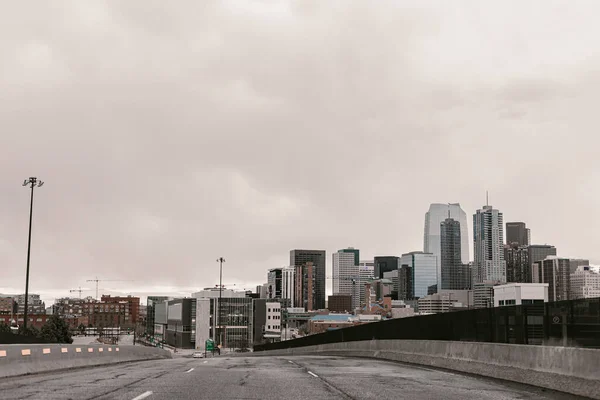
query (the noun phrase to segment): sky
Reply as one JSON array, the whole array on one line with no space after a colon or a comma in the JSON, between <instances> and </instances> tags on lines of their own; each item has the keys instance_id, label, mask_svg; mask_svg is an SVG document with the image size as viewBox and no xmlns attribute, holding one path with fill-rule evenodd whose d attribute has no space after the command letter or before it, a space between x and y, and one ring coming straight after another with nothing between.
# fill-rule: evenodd
<instances>
[{"instance_id":1,"label":"sky","mask_svg":"<svg viewBox=\"0 0 600 400\"><path fill-rule=\"evenodd\" d=\"M593 1L376 1L329 0L211 1L117 1L11 2L0 16L0 293L24 292L30 192L21 183L32 175L46 183L35 191L31 256L30 292L41 293L48 303L76 288L93 289L82 294L95 296L93 278L112 280L98 284L102 293L184 295L219 282L218 257L224 257L223 284L244 288L265 282L267 269L288 265L291 248L326 249L330 268L331 252L350 246L360 249L362 259L423 249L424 215L432 202L459 202L469 217L485 203L485 192L507 221L526 221L535 244L555 244L559 256L585 258L600 264L600 250L597 245L599 176L597 94L600 88L600 3Z\"/></svg>"}]
</instances>

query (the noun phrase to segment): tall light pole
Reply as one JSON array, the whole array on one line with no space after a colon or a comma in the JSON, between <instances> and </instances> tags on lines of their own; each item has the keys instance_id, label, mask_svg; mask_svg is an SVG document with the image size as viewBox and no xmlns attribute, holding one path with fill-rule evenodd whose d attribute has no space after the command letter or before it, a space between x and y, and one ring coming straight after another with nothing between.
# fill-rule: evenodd
<instances>
[{"instance_id":1,"label":"tall light pole","mask_svg":"<svg viewBox=\"0 0 600 400\"><path fill-rule=\"evenodd\" d=\"M31 190L30 211L28 241L27 259L26 276L25 298L24 301L24 316L23 329L26 330L27 329L28 315L28 292L29 280L30 258L31 243L32 221L33 202L34 194L34 187L40 187L45 183L35 177L31 177L28 179L24 180L23 186L30 186Z\"/></svg>"},{"instance_id":2,"label":"tall light pole","mask_svg":"<svg viewBox=\"0 0 600 400\"><path fill-rule=\"evenodd\" d=\"M224 257L220 257L217 261L220 265L220 271L219 292L219 300L217 313L218 317L219 335L219 345L223 346L222 345L223 332L222 334L221 316L222 286L222 266L225 261Z\"/></svg>"}]
</instances>

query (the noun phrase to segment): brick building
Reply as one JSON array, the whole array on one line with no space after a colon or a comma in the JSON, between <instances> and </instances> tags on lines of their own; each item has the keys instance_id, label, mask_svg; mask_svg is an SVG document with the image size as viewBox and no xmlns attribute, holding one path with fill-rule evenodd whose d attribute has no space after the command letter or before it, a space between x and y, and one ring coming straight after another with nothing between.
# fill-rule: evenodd
<instances>
[{"instance_id":1,"label":"brick building","mask_svg":"<svg viewBox=\"0 0 600 400\"><path fill-rule=\"evenodd\" d=\"M29 323L28 321L28 327L34 327L40 329L46 322L49 315L44 313L42 314L28 314ZM9 325L11 324L11 314L4 314L0 316L0 324L4 324ZM24 321L22 313L18 315L14 315L13 318L17 322L18 326L22 326Z\"/></svg>"},{"instance_id":2,"label":"brick building","mask_svg":"<svg viewBox=\"0 0 600 400\"><path fill-rule=\"evenodd\" d=\"M328 296L328 308L330 312L339 313L344 313L352 311L352 294L336 294Z\"/></svg>"},{"instance_id":3,"label":"brick building","mask_svg":"<svg viewBox=\"0 0 600 400\"><path fill-rule=\"evenodd\" d=\"M131 296L118 296L102 295L101 300L102 303L111 304L121 304L126 303L125 307L126 311L124 321L129 324L134 325L139 321L140 305L140 298Z\"/></svg>"}]
</instances>

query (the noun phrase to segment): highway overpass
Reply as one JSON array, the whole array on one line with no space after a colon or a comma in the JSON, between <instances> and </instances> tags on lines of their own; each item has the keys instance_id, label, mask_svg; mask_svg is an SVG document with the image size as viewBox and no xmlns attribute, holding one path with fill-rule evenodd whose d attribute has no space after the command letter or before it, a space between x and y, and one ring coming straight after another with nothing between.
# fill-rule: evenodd
<instances>
[{"instance_id":1,"label":"highway overpass","mask_svg":"<svg viewBox=\"0 0 600 400\"><path fill-rule=\"evenodd\" d=\"M535 387L419 366L371 359L319 356L219 357L207 359L177 357L164 359L61 371L0 379L0 397L8 399L99 399L126 400L203 399L218 400L247 399L267 400L272 399L332 400L347 399L393 399L498 400L502 399L539 400L573 400L582 398Z\"/></svg>"}]
</instances>

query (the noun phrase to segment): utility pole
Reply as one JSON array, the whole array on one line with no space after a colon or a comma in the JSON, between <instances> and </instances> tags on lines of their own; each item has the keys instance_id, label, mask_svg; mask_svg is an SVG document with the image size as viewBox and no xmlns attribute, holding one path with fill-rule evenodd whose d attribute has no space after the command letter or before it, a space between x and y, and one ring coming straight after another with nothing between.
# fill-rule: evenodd
<instances>
[{"instance_id":1,"label":"utility pole","mask_svg":"<svg viewBox=\"0 0 600 400\"><path fill-rule=\"evenodd\" d=\"M35 177L31 177L28 179L24 180L23 186L30 186L31 190L30 209L29 227L27 256L26 279L25 295L24 304L24 316L23 329L26 330L27 329L28 315L28 291L29 281L30 259L31 242L32 224L32 216L33 206L34 190L35 186L40 187L44 184L44 182ZM17 315L17 321L18 319L18 313Z\"/></svg>"},{"instance_id":2,"label":"utility pole","mask_svg":"<svg viewBox=\"0 0 600 400\"><path fill-rule=\"evenodd\" d=\"M221 319L222 295L222 266L225 261L224 257L220 257L217 261L220 265L220 271L219 292L219 301L217 314L218 314L219 337L219 345L223 346L222 345L223 341L222 323Z\"/></svg>"}]
</instances>

